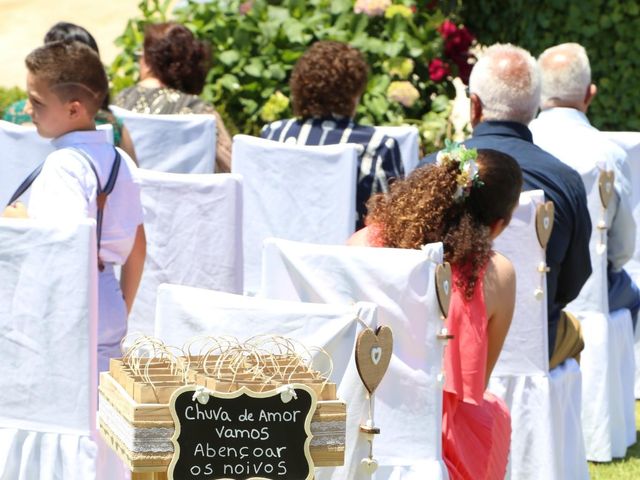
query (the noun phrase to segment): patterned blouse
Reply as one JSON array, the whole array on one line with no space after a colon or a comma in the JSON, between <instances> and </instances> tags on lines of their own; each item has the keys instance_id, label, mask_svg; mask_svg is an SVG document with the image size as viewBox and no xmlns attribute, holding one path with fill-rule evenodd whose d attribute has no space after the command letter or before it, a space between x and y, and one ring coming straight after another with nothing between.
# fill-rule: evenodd
<instances>
[{"instance_id":1,"label":"patterned blouse","mask_svg":"<svg viewBox=\"0 0 640 480\"><path fill-rule=\"evenodd\" d=\"M216 118L217 135L216 156L216 172L229 172L231 164L231 138L220 116L211 105L194 95L187 94L167 87L153 88L136 85L120 92L114 101L115 105L138 113L149 114L213 114Z\"/></svg>"},{"instance_id":2,"label":"patterned blouse","mask_svg":"<svg viewBox=\"0 0 640 480\"><path fill-rule=\"evenodd\" d=\"M264 126L261 133L262 138L301 145L324 145L348 143L354 143L359 145L358 165L359 169L356 199L357 220L356 229L362 228L367 211L366 203L373 194L388 192L391 180L395 178L401 178L405 175L398 144L394 139L379 132L375 128L356 124L352 118L333 116L324 118L294 119L276 121Z\"/></svg>"},{"instance_id":3,"label":"patterned blouse","mask_svg":"<svg viewBox=\"0 0 640 480\"><path fill-rule=\"evenodd\" d=\"M26 99L15 102L4 111L3 120L20 125L28 124L32 123L31 116L25 112ZM114 142L116 146L120 146L122 135L122 129L123 125L122 120L116 118L110 110L100 109L95 116L96 125L111 124L113 128Z\"/></svg>"}]
</instances>

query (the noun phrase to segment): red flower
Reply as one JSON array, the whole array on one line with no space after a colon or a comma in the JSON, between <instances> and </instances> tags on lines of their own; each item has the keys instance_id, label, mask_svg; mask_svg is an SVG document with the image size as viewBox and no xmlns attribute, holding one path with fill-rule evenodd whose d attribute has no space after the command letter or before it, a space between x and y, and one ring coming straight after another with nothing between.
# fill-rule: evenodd
<instances>
[{"instance_id":1,"label":"red flower","mask_svg":"<svg viewBox=\"0 0 640 480\"><path fill-rule=\"evenodd\" d=\"M438 31L445 40L447 39L458 30L458 27L454 23L449 20L445 20L438 28Z\"/></svg>"},{"instance_id":2,"label":"red flower","mask_svg":"<svg viewBox=\"0 0 640 480\"><path fill-rule=\"evenodd\" d=\"M464 27L459 29L458 29L445 40L444 53L451 58L467 52L474 39L470 32Z\"/></svg>"},{"instance_id":3,"label":"red flower","mask_svg":"<svg viewBox=\"0 0 640 480\"><path fill-rule=\"evenodd\" d=\"M439 58L435 58L430 62L429 67L429 75L431 80L435 82L439 82L443 80L450 72L449 65Z\"/></svg>"}]
</instances>

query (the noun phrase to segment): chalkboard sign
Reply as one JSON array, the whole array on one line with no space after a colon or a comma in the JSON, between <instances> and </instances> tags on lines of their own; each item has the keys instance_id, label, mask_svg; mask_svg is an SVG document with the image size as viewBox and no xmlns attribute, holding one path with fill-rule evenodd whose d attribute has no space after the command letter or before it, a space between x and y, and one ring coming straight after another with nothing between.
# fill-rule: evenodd
<instances>
[{"instance_id":1,"label":"chalkboard sign","mask_svg":"<svg viewBox=\"0 0 640 480\"><path fill-rule=\"evenodd\" d=\"M311 435L310 425L316 406L316 394L308 387L301 384L293 384L297 398L273 390L266 392L253 392L244 387L235 392L229 393L210 392L195 399L196 386L181 387L171 397L170 408L175 424L175 432L172 438L174 453L168 472L168 480L233 480L266 479L306 480L313 478L313 464L309 450Z\"/></svg>"}]
</instances>

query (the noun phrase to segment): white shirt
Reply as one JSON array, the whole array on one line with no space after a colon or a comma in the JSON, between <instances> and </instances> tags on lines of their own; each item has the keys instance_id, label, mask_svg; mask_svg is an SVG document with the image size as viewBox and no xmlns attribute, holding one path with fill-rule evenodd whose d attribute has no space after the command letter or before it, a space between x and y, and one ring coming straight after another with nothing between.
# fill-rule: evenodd
<instances>
[{"instance_id":1,"label":"white shirt","mask_svg":"<svg viewBox=\"0 0 640 480\"><path fill-rule=\"evenodd\" d=\"M608 208L608 216L611 220L608 236L608 259L614 271L620 270L632 256L635 248L635 231L636 227L629 201L631 197L631 174L626 152L591 125L585 114L574 108L553 107L542 111L529 127L533 135L533 142L582 174L590 171L597 167L613 170L615 177L615 195L613 195Z\"/></svg>"},{"instance_id":2,"label":"white shirt","mask_svg":"<svg viewBox=\"0 0 640 480\"><path fill-rule=\"evenodd\" d=\"M103 188L108 180L115 158L115 150L108 140L108 132L101 130L70 132L51 141L57 150L47 156L42 171L32 185L28 209L29 216L33 218L45 218L60 221L67 221L90 217L95 219L97 210L96 200L97 190L96 176L85 157L69 147L80 149L91 157ZM127 154L118 149L122 159L116 183L112 192L108 195L103 215L100 257L104 262L124 264L132 248L138 226L144 222L140 196L139 183L135 177L136 166Z\"/></svg>"}]
</instances>

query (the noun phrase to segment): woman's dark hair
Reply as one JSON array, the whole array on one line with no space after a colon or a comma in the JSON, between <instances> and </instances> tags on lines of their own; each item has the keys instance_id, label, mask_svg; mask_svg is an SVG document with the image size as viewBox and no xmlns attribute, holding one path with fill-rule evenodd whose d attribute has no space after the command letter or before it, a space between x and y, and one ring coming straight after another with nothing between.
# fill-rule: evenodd
<instances>
[{"instance_id":1,"label":"woman's dark hair","mask_svg":"<svg viewBox=\"0 0 640 480\"><path fill-rule=\"evenodd\" d=\"M518 201L522 186L522 172L517 162L509 155L490 149L479 149L477 160L479 178L484 185L472 187L468 196L462 200L453 199L457 188L456 178L460 172L458 162L452 162L442 166L430 165L416 170L404 180L395 182L387 195L376 195L368 201L369 215L366 223L380 225L380 239L385 246L399 248L419 248L426 243L443 242L445 260L457 266L462 272L459 286L468 298L473 295L480 271L485 266L491 255L492 241L490 237L490 227L498 220L510 221L512 212Z\"/></svg>"},{"instance_id":2,"label":"woman's dark hair","mask_svg":"<svg viewBox=\"0 0 640 480\"><path fill-rule=\"evenodd\" d=\"M100 55L98 46L96 41L92 35L87 30L80 26L69 22L58 22L48 30L44 38L44 43L46 44L56 42L71 42L76 41L85 44L95 51L98 56ZM110 101L110 96L108 91L100 108L107 110L109 109Z\"/></svg>"},{"instance_id":3,"label":"woman's dark hair","mask_svg":"<svg viewBox=\"0 0 640 480\"><path fill-rule=\"evenodd\" d=\"M290 86L292 94L292 104L294 115L301 118L316 117L324 117L334 114L348 117L353 115L357 100L366 87L368 74L368 66L361 52L355 48L341 42L329 41L317 41L300 58L294 67L290 81Z\"/></svg>"},{"instance_id":4,"label":"woman's dark hair","mask_svg":"<svg viewBox=\"0 0 640 480\"><path fill-rule=\"evenodd\" d=\"M210 51L205 43L196 39L190 30L180 24L172 22L147 25L145 30L144 47L144 59L153 74L168 87L190 94L199 94L203 90L210 63Z\"/></svg>"},{"instance_id":5,"label":"woman's dark hair","mask_svg":"<svg viewBox=\"0 0 640 480\"><path fill-rule=\"evenodd\" d=\"M97 43L92 35L87 30L80 26L67 22L58 22L45 34L44 41L45 44L57 41L69 42L76 41L83 43L91 48L99 55L99 51Z\"/></svg>"}]
</instances>

